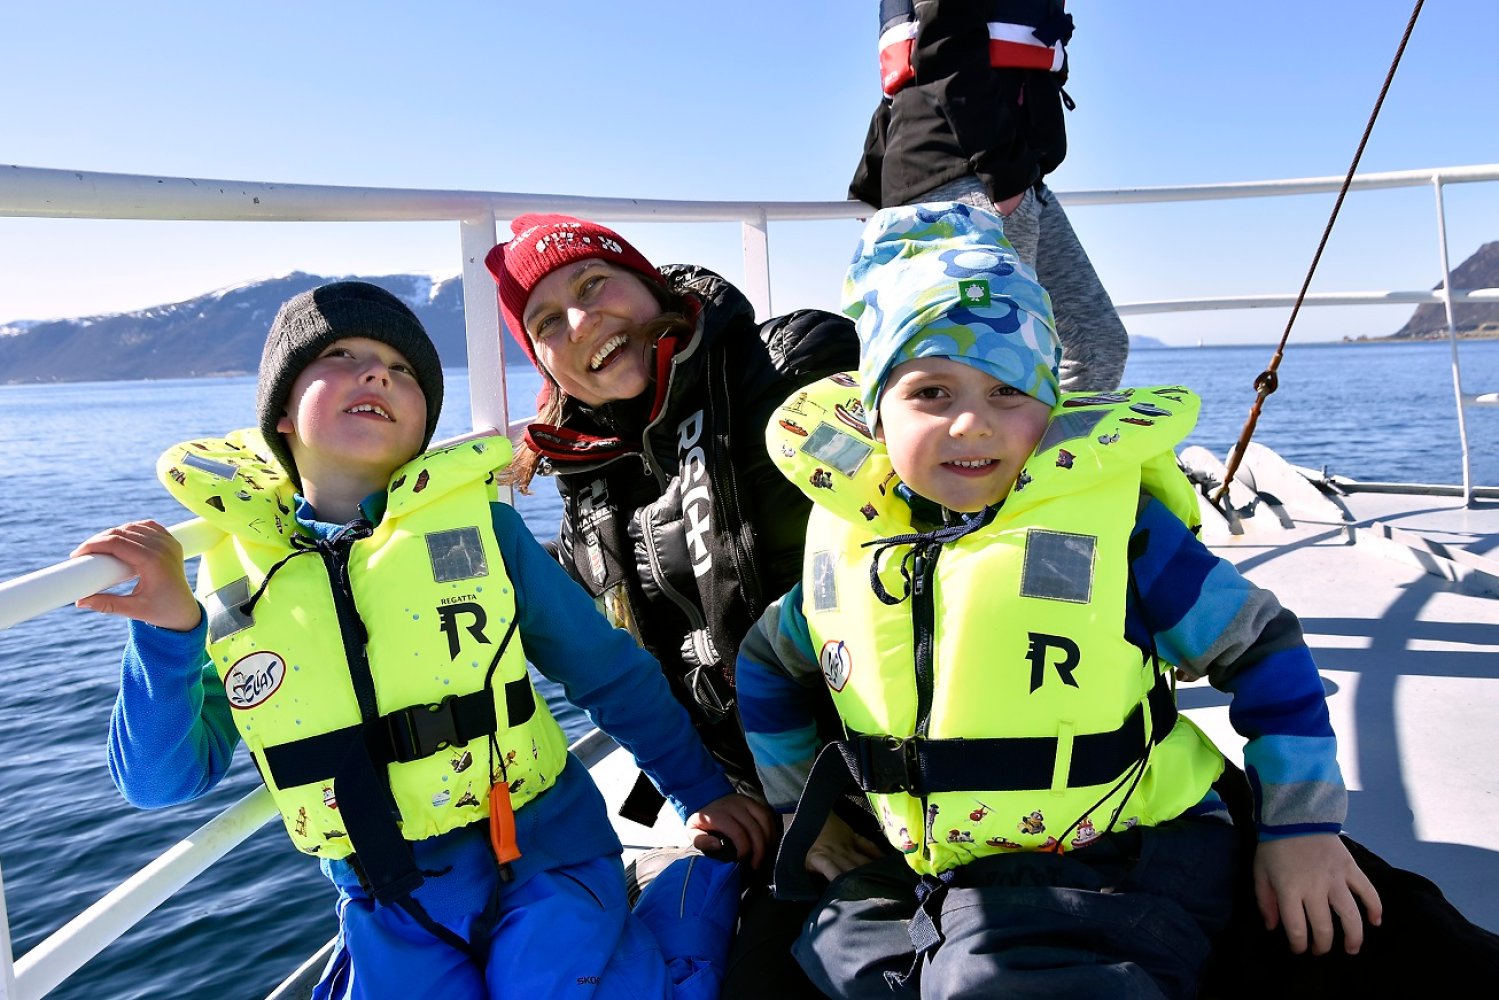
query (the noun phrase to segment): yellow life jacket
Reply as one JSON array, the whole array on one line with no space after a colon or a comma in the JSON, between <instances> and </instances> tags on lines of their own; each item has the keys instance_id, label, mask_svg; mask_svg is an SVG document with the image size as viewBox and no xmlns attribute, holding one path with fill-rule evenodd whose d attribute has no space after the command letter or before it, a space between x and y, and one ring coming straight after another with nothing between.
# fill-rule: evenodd
<instances>
[{"instance_id":1,"label":"yellow life jacket","mask_svg":"<svg viewBox=\"0 0 1499 1000\"><path fill-rule=\"evenodd\" d=\"M937 873L989 854L1021 850L1068 850L1085 845L1112 828L1169 821L1202 799L1223 768L1221 755L1195 726L1175 712L1169 665L1143 653L1124 638L1130 540L1142 486L1191 525L1199 514L1193 488L1178 469L1172 449L1194 425L1200 401L1181 387L1063 395L1013 490L991 519L924 533L915 526L886 452L865 430L857 383L847 373L823 380L788 399L766 428L769 450L783 472L814 501L804 558L803 609L823 673L850 738L848 754L888 838L920 873Z\"/></svg>"},{"instance_id":2,"label":"yellow life jacket","mask_svg":"<svg viewBox=\"0 0 1499 1000\"><path fill-rule=\"evenodd\" d=\"M509 461L509 441L495 435L420 455L393 473L382 522L320 544L303 534L293 515L293 489L254 430L188 443L169 449L158 461L158 476L180 502L227 533L201 559L198 589L209 619L209 655L223 680L235 721L299 851L337 859L359 849L352 808L336 778L354 745L369 744L379 785L386 783L398 815L400 838L423 840L488 817L491 779L506 781L516 809L553 784L566 761L566 738L528 677L523 645L514 631L516 597L492 531L493 472ZM389 816L389 802L359 802L374 815Z\"/></svg>"}]
</instances>

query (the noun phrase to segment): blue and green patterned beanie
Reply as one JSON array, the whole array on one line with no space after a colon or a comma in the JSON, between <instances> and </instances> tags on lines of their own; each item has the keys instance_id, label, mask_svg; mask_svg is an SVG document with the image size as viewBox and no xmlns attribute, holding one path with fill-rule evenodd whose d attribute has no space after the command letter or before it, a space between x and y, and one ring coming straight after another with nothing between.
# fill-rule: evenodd
<instances>
[{"instance_id":1,"label":"blue and green patterned beanie","mask_svg":"<svg viewBox=\"0 0 1499 1000\"><path fill-rule=\"evenodd\" d=\"M944 202L884 209L872 216L862 235L843 285L843 311L855 320L860 344L860 375L866 419L872 432L878 421L877 405L891 371L899 363L922 357L946 357L969 365L1051 406L1057 402L1061 351L1049 296L1005 237L1000 217L963 203Z\"/></svg>"}]
</instances>

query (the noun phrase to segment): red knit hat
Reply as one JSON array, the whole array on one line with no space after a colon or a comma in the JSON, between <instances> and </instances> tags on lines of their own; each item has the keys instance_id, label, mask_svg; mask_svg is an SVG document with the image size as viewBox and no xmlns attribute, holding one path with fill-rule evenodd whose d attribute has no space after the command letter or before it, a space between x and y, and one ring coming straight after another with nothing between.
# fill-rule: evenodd
<instances>
[{"instance_id":1,"label":"red knit hat","mask_svg":"<svg viewBox=\"0 0 1499 1000\"><path fill-rule=\"evenodd\" d=\"M525 305L535 285L557 268L575 261L596 258L635 271L654 287L663 287L662 278L654 266L619 234L601 225L565 215L532 213L516 218L511 225L513 239L497 245L486 255L485 264L497 283L500 306L504 322L533 364L541 368L522 322Z\"/></svg>"}]
</instances>

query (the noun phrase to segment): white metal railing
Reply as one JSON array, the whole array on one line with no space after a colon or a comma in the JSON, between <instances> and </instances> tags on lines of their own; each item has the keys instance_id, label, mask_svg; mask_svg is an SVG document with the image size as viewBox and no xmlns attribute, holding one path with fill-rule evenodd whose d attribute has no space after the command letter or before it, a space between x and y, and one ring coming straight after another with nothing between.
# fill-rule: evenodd
<instances>
[{"instance_id":1,"label":"white metal railing","mask_svg":"<svg viewBox=\"0 0 1499 1000\"><path fill-rule=\"evenodd\" d=\"M80 172L0 165L0 217L286 222L327 221L447 221L458 222L467 333L472 427L519 427L508 422L498 307L483 259L496 240L497 222L531 211L561 211L611 222L740 222L745 266L745 292L761 316L771 315L768 222L854 219L868 215L871 207L857 202L697 202L457 191L337 187ZM275 813L262 789L249 795L156 860L12 964L10 933L0 881L0 1000L31 1000L46 994L167 897L210 866ZM1499 301L1499 289L1451 292L1442 186L1499 180L1499 164L1359 175L1351 184L1352 191L1430 185L1435 189L1441 288L1437 290L1325 293L1306 297L1309 305L1440 302L1446 306L1462 452L1465 502L1473 502L1464 410L1469 405L1499 405L1499 393L1467 393L1462 386L1452 303ZM107 557L86 556L0 583L0 630L128 579L123 565ZM1065 192L1058 195L1068 207L1298 195L1338 191L1341 176L1246 183ZM1122 303L1117 309L1124 315L1193 310L1288 307L1295 296L1264 295ZM189 557L204 550L216 538L216 530L197 520L172 527Z\"/></svg>"}]
</instances>

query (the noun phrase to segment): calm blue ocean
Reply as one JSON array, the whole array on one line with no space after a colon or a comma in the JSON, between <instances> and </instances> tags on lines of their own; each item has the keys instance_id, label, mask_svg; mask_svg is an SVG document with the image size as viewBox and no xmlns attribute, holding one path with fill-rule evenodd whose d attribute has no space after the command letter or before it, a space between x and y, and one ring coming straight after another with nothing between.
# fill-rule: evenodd
<instances>
[{"instance_id":1,"label":"calm blue ocean","mask_svg":"<svg viewBox=\"0 0 1499 1000\"><path fill-rule=\"evenodd\" d=\"M243 753L229 779L196 803L157 812L135 811L118 796L106 771L105 741L124 631L121 621L64 608L0 634L0 760L0 855L15 952L20 954L256 785L258 778ZM178 441L249 424L255 383L243 378L0 387L0 580L60 561L89 534L125 520L152 517L170 525L186 518L151 475L156 455ZM312 862L290 849L277 824L265 828L95 960L53 996L82 998L175 997L260 998L334 932L333 895ZM1459 482L1459 450L1447 347L1441 344L1293 345L1280 368L1282 389L1267 402L1256 437L1295 463L1365 480ZM1270 360L1270 346L1137 351L1129 363L1126 385L1184 384L1204 396L1203 416L1191 440L1222 456L1237 437L1253 397L1251 382ZM1499 485L1499 407L1468 412L1475 483ZM1463 345L1465 384L1470 391L1499 391L1499 341ZM518 505L539 538L554 535L559 505L549 482ZM449 371L449 410L437 429L439 439L467 431L467 372ZM525 401L535 395L534 373L514 371L511 399ZM578 712L559 708L573 733L582 725Z\"/></svg>"}]
</instances>

